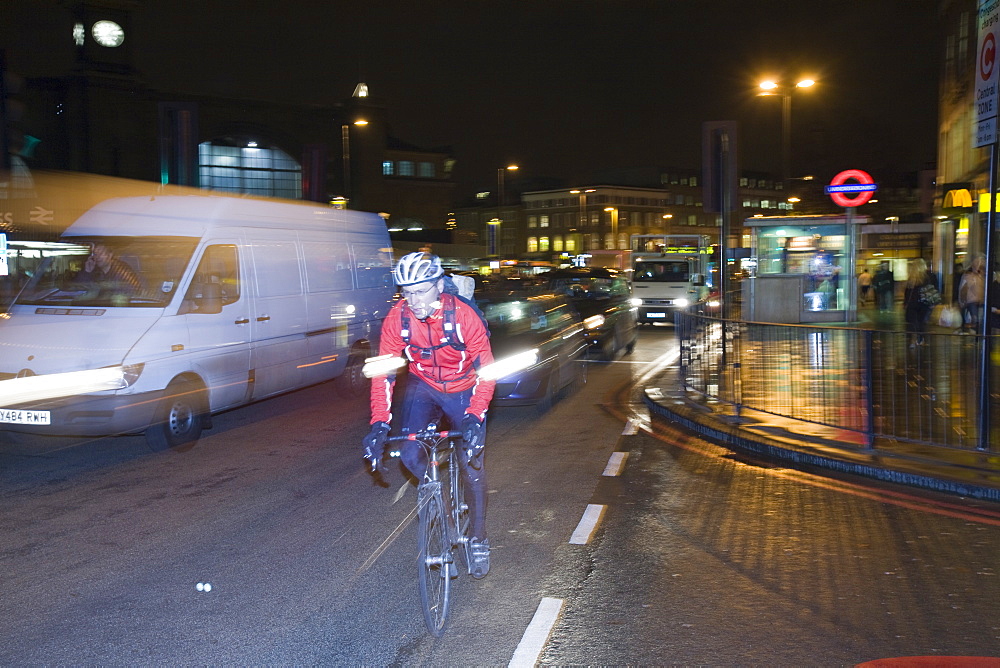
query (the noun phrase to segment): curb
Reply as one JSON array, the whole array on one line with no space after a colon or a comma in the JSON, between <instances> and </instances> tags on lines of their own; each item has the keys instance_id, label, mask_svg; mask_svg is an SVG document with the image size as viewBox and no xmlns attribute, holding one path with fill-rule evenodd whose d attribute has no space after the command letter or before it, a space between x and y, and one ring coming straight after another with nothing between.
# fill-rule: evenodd
<instances>
[{"instance_id":1,"label":"curb","mask_svg":"<svg viewBox=\"0 0 1000 668\"><path fill-rule=\"evenodd\" d=\"M652 413L676 422L706 438L733 449L752 453L767 458L844 473L848 473L873 479L971 498L1000 502L1000 488L957 480L948 477L908 471L820 455L808 451L808 446L803 445L800 449L794 449L762 437L749 438L743 430L725 425L714 419L701 415L701 420L691 416L697 413L677 405L670 407L653 399L649 389L644 394L644 401ZM942 469L977 471L969 468L937 464ZM902 462L904 457L879 452L880 459L894 458ZM1000 473L992 472L999 480Z\"/></svg>"}]
</instances>

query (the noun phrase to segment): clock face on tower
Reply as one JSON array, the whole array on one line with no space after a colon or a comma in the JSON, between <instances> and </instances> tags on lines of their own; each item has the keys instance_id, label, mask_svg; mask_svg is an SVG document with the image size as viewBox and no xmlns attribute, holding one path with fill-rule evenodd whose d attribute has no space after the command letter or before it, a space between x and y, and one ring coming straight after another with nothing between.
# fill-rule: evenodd
<instances>
[{"instance_id":1,"label":"clock face on tower","mask_svg":"<svg viewBox=\"0 0 1000 668\"><path fill-rule=\"evenodd\" d=\"M94 23L91 30L94 40L103 47L118 47L123 43L125 38L124 31L120 25L113 21L105 20L101 20Z\"/></svg>"}]
</instances>

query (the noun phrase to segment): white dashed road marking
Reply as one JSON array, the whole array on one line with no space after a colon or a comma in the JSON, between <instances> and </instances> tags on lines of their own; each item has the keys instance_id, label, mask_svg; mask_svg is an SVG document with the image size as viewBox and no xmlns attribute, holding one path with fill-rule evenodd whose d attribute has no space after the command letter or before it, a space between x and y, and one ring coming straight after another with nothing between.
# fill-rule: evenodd
<instances>
[{"instance_id":1,"label":"white dashed road marking","mask_svg":"<svg viewBox=\"0 0 1000 668\"><path fill-rule=\"evenodd\" d=\"M606 509L606 505L588 504L582 518L573 533L569 541L570 544L584 545L589 542L601 519Z\"/></svg>"},{"instance_id":2,"label":"white dashed road marking","mask_svg":"<svg viewBox=\"0 0 1000 668\"><path fill-rule=\"evenodd\" d=\"M546 597L541 600L531 621L526 629L518 646L508 665L512 668L533 667L536 663L562 610L564 603L562 599Z\"/></svg>"},{"instance_id":3,"label":"white dashed road marking","mask_svg":"<svg viewBox=\"0 0 1000 668\"><path fill-rule=\"evenodd\" d=\"M602 476L614 477L620 475L624 467L628 454L627 452L613 452L603 472Z\"/></svg>"}]
</instances>

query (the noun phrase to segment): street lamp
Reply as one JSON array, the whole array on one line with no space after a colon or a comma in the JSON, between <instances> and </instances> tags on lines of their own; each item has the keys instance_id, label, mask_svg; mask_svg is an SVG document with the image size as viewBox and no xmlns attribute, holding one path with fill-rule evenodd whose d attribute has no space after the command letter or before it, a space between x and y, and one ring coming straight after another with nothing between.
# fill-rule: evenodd
<instances>
[{"instance_id":1,"label":"street lamp","mask_svg":"<svg viewBox=\"0 0 1000 668\"><path fill-rule=\"evenodd\" d=\"M488 222L489 228L489 255L497 255L497 241L498 229L503 221L502 207L503 207L505 198L504 191L505 175L506 171L515 171L519 168L517 164L512 164L505 167L497 168L498 195L497 200L497 216Z\"/></svg>"},{"instance_id":2,"label":"street lamp","mask_svg":"<svg viewBox=\"0 0 1000 668\"><path fill-rule=\"evenodd\" d=\"M344 176L343 179L344 190L345 208L347 208L352 197L351 185L350 129L348 123L343 123L341 129L343 165ZM368 124L367 120L359 118L352 123L356 126L365 126Z\"/></svg>"},{"instance_id":3,"label":"street lamp","mask_svg":"<svg viewBox=\"0 0 1000 668\"><path fill-rule=\"evenodd\" d=\"M786 188L790 177L791 109L792 92L796 89L812 87L816 82L811 79L803 79L791 86L785 86L773 80L760 81L759 88L763 91L757 94L763 96L781 96L782 100L782 170L783 184Z\"/></svg>"}]
</instances>

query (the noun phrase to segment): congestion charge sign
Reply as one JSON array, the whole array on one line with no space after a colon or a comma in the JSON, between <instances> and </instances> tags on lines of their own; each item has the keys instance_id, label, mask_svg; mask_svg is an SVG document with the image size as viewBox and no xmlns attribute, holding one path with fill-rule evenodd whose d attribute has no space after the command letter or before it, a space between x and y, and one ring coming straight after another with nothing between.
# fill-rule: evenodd
<instances>
[{"instance_id":1,"label":"congestion charge sign","mask_svg":"<svg viewBox=\"0 0 1000 668\"><path fill-rule=\"evenodd\" d=\"M974 126L973 147L978 148L997 142L997 123L1000 104L1000 62L998 62L998 29L1000 29L1000 0L980 0L977 14L978 32L978 46L974 77L975 85L975 109L976 113Z\"/></svg>"},{"instance_id":2,"label":"congestion charge sign","mask_svg":"<svg viewBox=\"0 0 1000 668\"><path fill-rule=\"evenodd\" d=\"M836 205L846 208L861 206L869 201L878 187L868 173L862 170L852 169L840 172L832 179L830 185L826 186L826 191ZM850 180L856 183L846 183Z\"/></svg>"}]
</instances>

